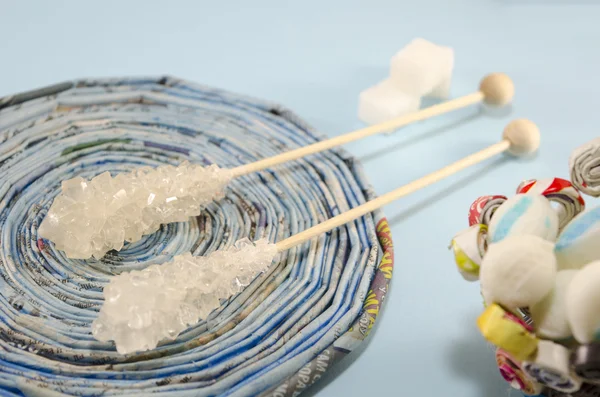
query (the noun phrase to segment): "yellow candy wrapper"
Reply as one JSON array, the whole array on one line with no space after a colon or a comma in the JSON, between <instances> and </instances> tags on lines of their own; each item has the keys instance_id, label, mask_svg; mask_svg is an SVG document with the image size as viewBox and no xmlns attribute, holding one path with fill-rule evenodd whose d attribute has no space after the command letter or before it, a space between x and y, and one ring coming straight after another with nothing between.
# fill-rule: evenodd
<instances>
[{"instance_id":1,"label":"yellow candy wrapper","mask_svg":"<svg viewBox=\"0 0 600 397\"><path fill-rule=\"evenodd\" d=\"M505 310L499 305L494 303L487 306L483 313L479 317L477 321L478 328L486 340L505 351L517 360L523 361L530 357L537 351L538 340L527 324L522 321L516 316Z\"/></svg>"},{"instance_id":2,"label":"yellow candy wrapper","mask_svg":"<svg viewBox=\"0 0 600 397\"><path fill-rule=\"evenodd\" d=\"M482 224L476 224L471 226L467 229L457 234L452 241L450 246L453 250L456 264L463 278L468 281L475 281L479 279L479 272L481 263L486 250L487 225Z\"/></svg>"}]
</instances>

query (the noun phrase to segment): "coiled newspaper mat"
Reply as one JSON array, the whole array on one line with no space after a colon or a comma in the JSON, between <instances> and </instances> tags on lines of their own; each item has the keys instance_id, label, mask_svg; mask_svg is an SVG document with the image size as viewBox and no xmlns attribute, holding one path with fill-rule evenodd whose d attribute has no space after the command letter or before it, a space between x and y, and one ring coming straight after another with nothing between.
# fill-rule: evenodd
<instances>
[{"instance_id":1,"label":"coiled newspaper mat","mask_svg":"<svg viewBox=\"0 0 600 397\"><path fill-rule=\"evenodd\" d=\"M89 396L165 394L171 396L296 396L324 375L328 369L362 342L373 326L386 293L393 269L392 241L386 220L379 211L288 252L270 274L264 275L200 323L155 350L126 356L118 355L113 344L95 341L89 329L102 303L102 289L111 275L163 262L187 250L198 256L230 246L240 238L280 240L374 197L359 165L346 153L338 149L234 180L223 200L211 204L201 216L186 223L171 224L116 253L112 251L101 260L70 260L46 241L37 238L37 228L55 196L60 192L60 181L79 175L87 179L107 170L114 174L142 165L177 164L187 159L195 163L234 167L311 143L322 138L287 109L270 103L168 77L72 81L0 99L0 228L0 396L76 395Z\"/></svg>"}]
</instances>

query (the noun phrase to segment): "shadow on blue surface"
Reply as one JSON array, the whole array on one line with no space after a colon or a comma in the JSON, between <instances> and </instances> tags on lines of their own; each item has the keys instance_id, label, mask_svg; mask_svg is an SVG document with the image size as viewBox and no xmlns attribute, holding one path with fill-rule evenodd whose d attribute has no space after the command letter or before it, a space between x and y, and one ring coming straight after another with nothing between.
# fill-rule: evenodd
<instances>
[{"instance_id":1,"label":"shadow on blue surface","mask_svg":"<svg viewBox=\"0 0 600 397\"><path fill-rule=\"evenodd\" d=\"M412 137L368 154L359 157L359 161L364 163L369 161L378 159L385 154L396 151L429 139L435 136L452 130L459 127L464 124L476 119L481 116L483 111L480 109L475 113L460 119L452 123L446 124L440 127L432 129L424 133L420 133Z\"/></svg>"},{"instance_id":2,"label":"shadow on blue surface","mask_svg":"<svg viewBox=\"0 0 600 397\"><path fill-rule=\"evenodd\" d=\"M415 204L407 208L401 212L388 219L390 225L393 226L398 224L426 209L437 204L440 200L444 200L447 196L462 189L465 185L476 182L481 179L486 177L488 173L492 171L510 160L506 157L501 157L491 162L484 167L475 171L471 172L465 176L457 180L449 186L442 190L439 190L427 197L420 200Z\"/></svg>"},{"instance_id":3,"label":"shadow on blue surface","mask_svg":"<svg viewBox=\"0 0 600 397\"><path fill-rule=\"evenodd\" d=\"M489 371L494 366L481 365L482 362L488 361L493 362L495 350L493 346L486 343L477 331L476 324L477 312L465 319L464 333L462 334L460 339L455 339L444 353L444 357L450 370L456 378L465 379L470 383L475 384L480 390L479 395L489 397L497 396L500 397L521 397L523 394L511 388L501 377L497 371Z\"/></svg>"}]
</instances>

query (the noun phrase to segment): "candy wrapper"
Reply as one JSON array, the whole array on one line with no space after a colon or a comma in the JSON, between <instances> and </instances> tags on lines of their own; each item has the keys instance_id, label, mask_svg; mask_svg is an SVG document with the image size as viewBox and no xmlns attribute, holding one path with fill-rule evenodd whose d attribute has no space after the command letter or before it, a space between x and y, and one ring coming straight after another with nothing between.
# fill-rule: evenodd
<instances>
[{"instance_id":1,"label":"candy wrapper","mask_svg":"<svg viewBox=\"0 0 600 397\"><path fill-rule=\"evenodd\" d=\"M573 373L570 367L570 353L568 349L561 345L548 341L539 341L536 356L533 360L523 362L522 367L524 372L538 383L553 389L567 393L575 392L579 390L582 384L581 379Z\"/></svg>"},{"instance_id":2,"label":"candy wrapper","mask_svg":"<svg viewBox=\"0 0 600 397\"><path fill-rule=\"evenodd\" d=\"M487 248L487 226L482 224L476 224L471 226L467 229L457 234L450 244L455 256L455 261L458 269L463 278L468 281L475 281L479 279L479 271L482 259Z\"/></svg>"},{"instance_id":3,"label":"candy wrapper","mask_svg":"<svg viewBox=\"0 0 600 397\"><path fill-rule=\"evenodd\" d=\"M500 306L496 304L490 304L480 316L477 321L477 325L485 339L494 345L508 353L517 360L524 360L529 358L537 350L538 341L531 328L523 321L513 314L505 310Z\"/></svg>"},{"instance_id":4,"label":"candy wrapper","mask_svg":"<svg viewBox=\"0 0 600 397\"><path fill-rule=\"evenodd\" d=\"M485 196L482 196L476 199L471 205L469 211L469 226L479 224L488 225L496 209L507 200L507 196L497 195L489 195Z\"/></svg>"},{"instance_id":5,"label":"candy wrapper","mask_svg":"<svg viewBox=\"0 0 600 397\"><path fill-rule=\"evenodd\" d=\"M569 160L570 177L573 184L584 193L591 196L596 197L600 197L600 138L597 138L575 149L572 153Z\"/></svg>"},{"instance_id":6,"label":"candy wrapper","mask_svg":"<svg viewBox=\"0 0 600 397\"><path fill-rule=\"evenodd\" d=\"M546 178L539 180L526 180L519 185L516 192L518 194L539 194L544 196L551 202L557 204L556 210L558 211L559 223L559 228L562 229L577 215L585 209L585 202L579 191L573 185L570 181L559 178Z\"/></svg>"},{"instance_id":7,"label":"candy wrapper","mask_svg":"<svg viewBox=\"0 0 600 397\"><path fill-rule=\"evenodd\" d=\"M543 386L538 383L525 372L521 366L521 364L508 353L501 349L496 349L496 361L500 372L503 378L514 388L522 391L525 395L529 396L538 395L543 390Z\"/></svg>"}]
</instances>

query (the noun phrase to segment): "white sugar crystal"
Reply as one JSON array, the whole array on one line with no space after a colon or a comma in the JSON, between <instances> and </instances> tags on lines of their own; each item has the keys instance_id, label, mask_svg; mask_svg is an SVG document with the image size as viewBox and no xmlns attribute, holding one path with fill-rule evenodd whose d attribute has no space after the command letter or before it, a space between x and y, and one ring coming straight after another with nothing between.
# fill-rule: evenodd
<instances>
[{"instance_id":1,"label":"white sugar crystal","mask_svg":"<svg viewBox=\"0 0 600 397\"><path fill-rule=\"evenodd\" d=\"M122 173L113 178L106 172L88 181L78 177L62 182L62 192L55 199L38 231L39 236L51 241L70 258L85 259L92 257L100 258L111 250L119 250L123 247L124 241L133 242L140 240L142 236L157 231L161 224L185 221L200 214L201 209L213 200L222 197L224 188L232 178L231 170L219 168L215 165L204 167L186 162L178 166L165 165L157 168L144 167L129 173Z\"/></svg>"},{"instance_id":2,"label":"white sugar crystal","mask_svg":"<svg viewBox=\"0 0 600 397\"><path fill-rule=\"evenodd\" d=\"M400 90L388 79L383 81L378 84L367 89L362 92L359 97L359 106L358 115L359 119L368 124L375 124L387 121L394 118L417 111L420 106L420 97L415 97L405 93Z\"/></svg>"},{"instance_id":3,"label":"white sugar crystal","mask_svg":"<svg viewBox=\"0 0 600 397\"><path fill-rule=\"evenodd\" d=\"M451 48L437 45L421 38L417 38L412 41L395 55L391 60L390 77L391 81L402 91L414 96L428 96L428 95L445 98L449 95L453 66L454 68L454 54Z\"/></svg>"},{"instance_id":4,"label":"white sugar crystal","mask_svg":"<svg viewBox=\"0 0 600 397\"><path fill-rule=\"evenodd\" d=\"M114 340L118 352L122 354L155 348L160 341L166 339L174 339L183 331L201 319L205 319L215 309L219 307L221 299L226 299L239 292L259 274L268 269L277 253L276 245L263 239L253 242L244 238L227 250L216 251L204 257L194 257L188 253L174 257L172 261L161 265L153 265L143 270L124 273L114 277L104 289L104 304L97 318L92 325L92 333L96 339L103 341Z\"/></svg>"}]
</instances>

